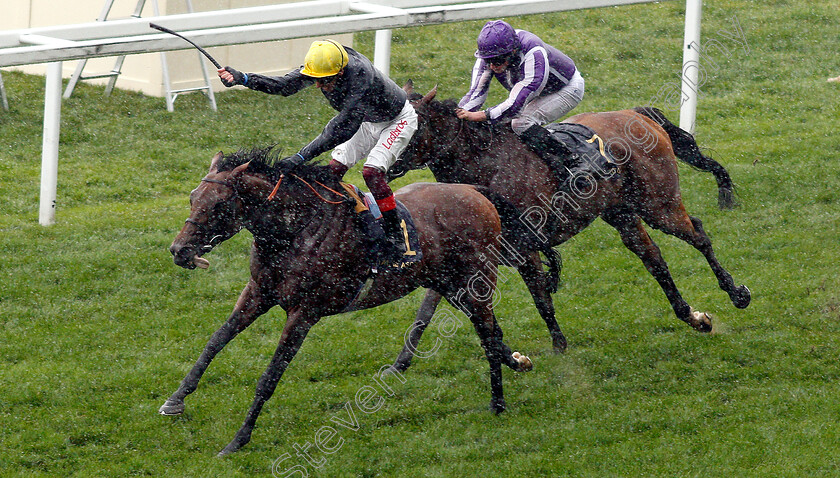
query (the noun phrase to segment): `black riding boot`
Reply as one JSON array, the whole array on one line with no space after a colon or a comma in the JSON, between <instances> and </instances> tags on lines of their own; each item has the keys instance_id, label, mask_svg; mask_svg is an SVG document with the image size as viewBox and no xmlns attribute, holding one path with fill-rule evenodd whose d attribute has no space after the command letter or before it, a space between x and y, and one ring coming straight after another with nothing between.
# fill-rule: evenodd
<instances>
[{"instance_id":1,"label":"black riding boot","mask_svg":"<svg viewBox=\"0 0 840 478\"><path fill-rule=\"evenodd\" d=\"M383 250L383 256L388 259L395 261L400 260L406 251L405 239L399 216L396 209L382 212L383 220L383 227L385 235L385 241L387 249Z\"/></svg>"},{"instance_id":2,"label":"black riding boot","mask_svg":"<svg viewBox=\"0 0 840 478\"><path fill-rule=\"evenodd\" d=\"M578 156L574 153L563 143L555 139L548 130L539 125L533 125L519 135L520 139L533 151L539 155L546 163L558 182L558 184L564 184L570 176L569 170L578 163Z\"/></svg>"},{"instance_id":3,"label":"black riding boot","mask_svg":"<svg viewBox=\"0 0 840 478\"><path fill-rule=\"evenodd\" d=\"M375 271L380 262L380 258L386 250L384 247L386 240L385 232L380 224L374 217L370 210L367 209L358 214L357 219L364 235L364 243L365 247L368 252L368 261L371 269Z\"/></svg>"},{"instance_id":4,"label":"black riding boot","mask_svg":"<svg viewBox=\"0 0 840 478\"><path fill-rule=\"evenodd\" d=\"M560 164L569 167L573 166L578 157L563 143L555 139L547 129L539 125L533 125L519 135L520 139L551 166L553 162L559 160Z\"/></svg>"}]
</instances>

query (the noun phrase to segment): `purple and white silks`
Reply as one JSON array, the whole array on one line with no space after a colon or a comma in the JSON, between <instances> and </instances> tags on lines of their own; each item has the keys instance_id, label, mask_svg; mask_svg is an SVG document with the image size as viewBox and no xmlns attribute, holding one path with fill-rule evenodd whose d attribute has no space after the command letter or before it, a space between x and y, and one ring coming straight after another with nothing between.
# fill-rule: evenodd
<instances>
[{"instance_id":1,"label":"purple and white silks","mask_svg":"<svg viewBox=\"0 0 840 478\"><path fill-rule=\"evenodd\" d=\"M481 58L477 59L473 69L471 87L467 94L460 100L459 106L469 111L478 111L486 100L491 80L494 76L510 93L505 101L486 110L490 123L515 117L525 105L537 97L557 92L568 84L577 70L572 59L557 49L544 43L538 36L524 30L515 30L521 45L518 59L503 74L496 74L492 72L487 61Z\"/></svg>"}]
</instances>

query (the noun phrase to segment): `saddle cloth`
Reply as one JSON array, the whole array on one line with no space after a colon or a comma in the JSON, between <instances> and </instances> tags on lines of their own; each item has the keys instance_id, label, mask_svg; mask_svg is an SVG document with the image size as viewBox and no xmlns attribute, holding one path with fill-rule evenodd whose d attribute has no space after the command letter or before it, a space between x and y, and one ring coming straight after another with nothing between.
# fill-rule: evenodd
<instances>
[{"instance_id":1,"label":"saddle cloth","mask_svg":"<svg viewBox=\"0 0 840 478\"><path fill-rule=\"evenodd\" d=\"M357 310L356 306L367 296L372 287L375 278L378 274L378 268L381 267L385 272L396 273L409 267L423 258L416 228L408 210L400 201L396 201L398 214L401 220L404 236L408 246L405 254L398 260L372 267L350 303L344 308L343 312ZM356 212L358 213L366 209L370 211L373 216L377 221L381 221L382 214L371 193L362 191L354 185L342 182L341 185L356 202Z\"/></svg>"},{"instance_id":2,"label":"saddle cloth","mask_svg":"<svg viewBox=\"0 0 840 478\"><path fill-rule=\"evenodd\" d=\"M419 239L415 225L409 211L400 201L396 201L396 209L401 221L405 242L406 240L406 252L400 259L389 264L382 264L387 268L403 268L420 261L422 258ZM377 221L381 221L382 214L375 200L370 192L362 192L357 186L343 183L341 184L357 202L357 212L361 211L360 207L368 209Z\"/></svg>"}]
</instances>

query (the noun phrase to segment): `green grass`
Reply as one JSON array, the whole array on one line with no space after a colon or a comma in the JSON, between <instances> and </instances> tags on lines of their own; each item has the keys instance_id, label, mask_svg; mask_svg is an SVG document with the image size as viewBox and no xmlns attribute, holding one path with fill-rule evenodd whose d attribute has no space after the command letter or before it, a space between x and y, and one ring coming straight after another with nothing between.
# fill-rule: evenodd
<instances>
[{"instance_id":1,"label":"green grass","mask_svg":"<svg viewBox=\"0 0 840 478\"><path fill-rule=\"evenodd\" d=\"M333 113L314 89L286 99L245 91L220 93L218 114L210 111L201 95L179 97L174 113L166 113L163 100L119 90L106 99L101 88L82 85L63 103L56 226L37 225L44 78L3 72L12 111L0 113L0 308L0 476L267 476L279 456L291 454L275 471L306 464L310 476L833 476L839 474L840 279L837 272L840 223L838 86L824 81L838 74L840 8L833 1L718 1L706 3L702 22L704 42L739 21L750 46L710 54L718 68L708 74L698 112L697 141L729 170L739 188L740 209L718 211L713 177L680 165L683 195L689 212L703 220L724 266L753 291L753 303L747 310L734 310L700 254L678 240L652 231L685 298L696 308L715 314L715 333L701 336L676 319L658 286L610 228L600 221L561 247L564 259L563 286L553 299L571 347L565 355L552 355L547 332L518 276L508 272L497 313L510 347L530 354L537 368L529 374L504 373L509 411L498 417L490 413L486 362L469 323L447 338L431 327L422 345L441 339L439 352L410 369L380 410L367 415L354 408L360 426L355 432L333 424L331 417L347 417L344 407L398 351L421 297L418 293L382 308L327 318L314 328L263 412L249 446L225 460L214 457L240 427L258 379L273 352L285 315L274 309L234 341L214 362L181 418L160 417L155 413L195 360L208 337L227 316L247 278L248 233L243 233L213 251L210 271L185 271L174 266L166 249L188 213L188 196L216 151L276 143L291 153L317 134ZM575 58L587 79L587 94L578 111L618 109L647 103L679 76L684 6L681 1L509 19L518 27L533 30ZM395 30L391 76L399 83L411 78L422 92L438 84L440 98L458 97L466 90L479 22ZM294 454L324 426L334 425L344 442L333 455L310 449L319 469ZM373 34L356 35L356 48L372 57ZM401 178L396 185L431 179L426 170ZM347 178L362 184L357 167ZM502 98L497 84L490 101Z\"/></svg>"}]
</instances>

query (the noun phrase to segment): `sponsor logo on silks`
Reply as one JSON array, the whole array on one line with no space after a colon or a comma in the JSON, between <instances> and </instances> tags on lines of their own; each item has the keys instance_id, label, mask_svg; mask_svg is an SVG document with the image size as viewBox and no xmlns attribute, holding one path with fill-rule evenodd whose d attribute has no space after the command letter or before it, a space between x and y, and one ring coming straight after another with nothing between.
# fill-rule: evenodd
<instances>
[{"instance_id":1,"label":"sponsor logo on silks","mask_svg":"<svg viewBox=\"0 0 840 478\"><path fill-rule=\"evenodd\" d=\"M391 131L386 141L382 144L386 149L390 150L396 140L400 135L405 128L407 124L407 120L401 120L397 125L394 130Z\"/></svg>"}]
</instances>

